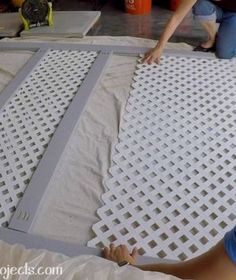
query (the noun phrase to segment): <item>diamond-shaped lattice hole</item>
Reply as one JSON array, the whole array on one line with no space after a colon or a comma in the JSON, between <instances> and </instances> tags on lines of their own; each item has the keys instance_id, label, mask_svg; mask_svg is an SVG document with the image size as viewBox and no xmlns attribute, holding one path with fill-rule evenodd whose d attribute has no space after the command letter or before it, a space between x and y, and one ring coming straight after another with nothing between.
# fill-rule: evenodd
<instances>
[{"instance_id":1,"label":"diamond-shaped lattice hole","mask_svg":"<svg viewBox=\"0 0 236 280\"><path fill-rule=\"evenodd\" d=\"M104 225L100 228L102 232L105 232L109 230L109 228L105 225Z\"/></svg>"},{"instance_id":2,"label":"diamond-shaped lattice hole","mask_svg":"<svg viewBox=\"0 0 236 280\"><path fill-rule=\"evenodd\" d=\"M213 229L210 231L210 235L213 237L217 236L218 232L217 230Z\"/></svg>"},{"instance_id":3,"label":"diamond-shaped lattice hole","mask_svg":"<svg viewBox=\"0 0 236 280\"><path fill-rule=\"evenodd\" d=\"M187 255L183 253L182 253L178 255L178 257L181 261L185 261L187 259Z\"/></svg>"},{"instance_id":4,"label":"diamond-shaped lattice hole","mask_svg":"<svg viewBox=\"0 0 236 280\"><path fill-rule=\"evenodd\" d=\"M168 235L164 233L160 235L160 237L163 241L168 239Z\"/></svg>"},{"instance_id":5,"label":"diamond-shaped lattice hole","mask_svg":"<svg viewBox=\"0 0 236 280\"><path fill-rule=\"evenodd\" d=\"M157 231L160 227L155 223L151 225L151 229L154 231Z\"/></svg>"},{"instance_id":6,"label":"diamond-shaped lattice hole","mask_svg":"<svg viewBox=\"0 0 236 280\"><path fill-rule=\"evenodd\" d=\"M186 235L182 235L180 238L180 241L184 243L188 241L189 239Z\"/></svg>"},{"instance_id":7,"label":"diamond-shaped lattice hole","mask_svg":"<svg viewBox=\"0 0 236 280\"><path fill-rule=\"evenodd\" d=\"M144 255L146 252L143 248L139 248L138 252L140 256L141 255Z\"/></svg>"},{"instance_id":8,"label":"diamond-shaped lattice hole","mask_svg":"<svg viewBox=\"0 0 236 280\"><path fill-rule=\"evenodd\" d=\"M227 228L227 223L223 221L222 222L221 221L219 225L223 230L226 226Z\"/></svg>"},{"instance_id":9,"label":"diamond-shaped lattice hole","mask_svg":"<svg viewBox=\"0 0 236 280\"><path fill-rule=\"evenodd\" d=\"M128 243L132 246L134 246L137 242L135 238L132 238L128 240Z\"/></svg>"},{"instance_id":10,"label":"diamond-shaped lattice hole","mask_svg":"<svg viewBox=\"0 0 236 280\"><path fill-rule=\"evenodd\" d=\"M149 242L148 243L149 247L151 248L155 248L157 245L157 243L153 240Z\"/></svg>"},{"instance_id":11,"label":"diamond-shaped lattice hole","mask_svg":"<svg viewBox=\"0 0 236 280\"><path fill-rule=\"evenodd\" d=\"M158 252L157 255L157 256L161 258L164 258L168 255L162 250Z\"/></svg>"},{"instance_id":12,"label":"diamond-shaped lattice hole","mask_svg":"<svg viewBox=\"0 0 236 280\"><path fill-rule=\"evenodd\" d=\"M145 230L141 232L140 231L140 235L143 239L144 238L148 236L148 234Z\"/></svg>"},{"instance_id":13,"label":"diamond-shaped lattice hole","mask_svg":"<svg viewBox=\"0 0 236 280\"><path fill-rule=\"evenodd\" d=\"M208 240L206 237L202 237L200 240L200 241L203 245L207 244Z\"/></svg>"},{"instance_id":14,"label":"diamond-shaped lattice hole","mask_svg":"<svg viewBox=\"0 0 236 280\"><path fill-rule=\"evenodd\" d=\"M191 235L195 235L200 232L199 231L197 228L196 228L194 227L189 231L193 234Z\"/></svg>"},{"instance_id":15,"label":"diamond-shaped lattice hole","mask_svg":"<svg viewBox=\"0 0 236 280\"><path fill-rule=\"evenodd\" d=\"M177 226L174 226L170 228L171 232L176 233L180 230L179 229Z\"/></svg>"},{"instance_id":16,"label":"diamond-shaped lattice hole","mask_svg":"<svg viewBox=\"0 0 236 280\"><path fill-rule=\"evenodd\" d=\"M127 212L124 214L123 215L125 219L129 219L132 215L128 212Z\"/></svg>"},{"instance_id":17,"label":"diamond-shaped lattice hole","mask_svg":"<svg viewBox=\"0 0 236 280\"><path fill-rule=\"evenodd\" d=\"M233 222L234 220L235 222L236 216L236 215L232 213L227 217Z\"/></svg>"},{"instance_id":18,"label":"diamond-shaped lattice hole","mask_svg":"<svg viewBox=\"0 0 236 280\"><path fill-rule=\"evenodd\" d=\"M114 213L109 209L105 212L106 216L110 216Z\"/></svg>"},{"instance_id":19,"label":"diamond-shaped lattice hole","mask_svg":"<svg viewBox=\"0 0 236 280\"><path fill-rule=\"evenodd\" d=\"M102 243L104 242L100 242L96 244L96 248L97 247L101 249L102 249L106 246Z\"/></svg>"},{"instance_id":20,"label":"diamond-shaped lattice hole","mask_svg":"<svg viewBox=\"0 0 236 280\"><path fill-rule=\"evenodd\" d=\"M173 241L168 247L173 251L177 249L178 247Z\"/></svg>"},{"instance_id":21,"label":"diamond-shaped lattice hole","mask_svg":"<svg viewBox=\"0 0 236 280\"><path fill-rule=\"evenodd\" d=\"M137 206L134 208L136 212L139 212L143 210L143 208L142 207L138 205L139 206Z\"/></svg>"},{"instance_id":22,"label":"diamond-shaped lattice hole","mask_svg":"<svg viewBox=\"0 0 236 280\"><path fill-rule=\"evenodd\" d=\"M131 224L131 225L134 229L139 227L141 225L136 221Z\"/></svg>"},{"instance_id":23,"label":"diamond-shaped lattice hole","mask_svg":"<svg viewBox=\"0 0 236 280\"><path fill-rule=\"evenodd\" d=\"M4 212L0 212L0 218L6 217L5 216Z\"/></svg>"},{"instance_id":24,"label":"diamond-shaped lattice hole","mask_svg":"<svg viewBox=\"0 0 236 280\"><path fill-rule=\"evenodd\" d=\"M121 234L124 235L128 234L129 231L125 228L122 228L120 231Z\"/></svg>"},{"instance_id":25,"label":"diamond-shaped lattice hole","mask_svg":"<svg viewBox=\"0 0 236 280\"><path fill-rule=\"evenodd\" d=\"M189 248L192 253L195 253L198 249L195 245L191 245Z\"/></svg>"},{"instance_id":26,"label":"diamond-shaped lattice hole","mask_svg":"<svg viewBox=\"0 0 236 280\"><path fill-rule=\"evenodd\" d=\"M115 219L112 221L113 225L117 225L121 223L119 219Z\"/></svg>"},{"instance_id":27,"label":"diamond-shaped lattice hole","mask_svg":"<svg viewBox=\"0 0 236 280\"><path fill-rule=\"evenodd\" d=\"M114 236L116 235L112 235L108 237L108 240L112 243L116 241L118 239Z\"/></svg>"}]
</instances>

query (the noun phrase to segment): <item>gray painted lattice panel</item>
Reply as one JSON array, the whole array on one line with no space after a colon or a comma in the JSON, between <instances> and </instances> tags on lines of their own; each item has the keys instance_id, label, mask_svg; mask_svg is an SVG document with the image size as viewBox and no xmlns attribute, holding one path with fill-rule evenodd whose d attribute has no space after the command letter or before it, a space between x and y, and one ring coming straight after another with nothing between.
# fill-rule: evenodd
<instances>
[{"instance_id":1,"label":"gray painted lattice panel","mask_svg":"<svg viewBox=\"0 0 236 280\"><path fill-rule=\"evenodd\" d=\"M113 165L110 169L110 176L105 183L110 190L103 195L104 206L97 211L101 220L92 227L97 237L88 242L88 246L103 246L113 242L117 244L124 243L133 246L141 247L141 252L147 255L178 260L182 260L202 253L222 238L225 232L231 229L235 225L236 179L236 95L236 61L201 58L192 58L172 56L165 56L161 65L149 65L139 64L136 73L119 134L119 141L113 154Z\"/></svg>"},{"instance_id":2,"label":"gray painted lattice panel","mask_svg":"<svg viewBox=\"0 0 236 280\"><path fill-rule=\"evenodd\" d=\"M0 200L0 224L6 227L15 210L19 200L22 196L28 183L60 121L82 82L97 56L97 52L76 51L64 50L49 50L38 65L34 69L1 110L0 115L0 189L1 193Z\"/></svg>"}]
</instances>

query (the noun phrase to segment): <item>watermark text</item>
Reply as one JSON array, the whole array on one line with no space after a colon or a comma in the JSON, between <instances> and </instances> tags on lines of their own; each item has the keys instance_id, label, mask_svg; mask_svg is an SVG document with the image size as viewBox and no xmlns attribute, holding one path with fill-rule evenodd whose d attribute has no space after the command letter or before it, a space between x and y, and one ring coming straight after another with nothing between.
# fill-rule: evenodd
<instances>
[{"instance_id":1,"label":"watermark text","mask_svg":"<svg viewBox=\"0 0 236 280\"><path fill-rule=\"evenodd\" d=\"M59 266L55 267L32 267L27 263L25 263L24 266L16 267L8 265L3 267L0 267L0 276L5 280L9 279L12 276L16 275L20 276L24 275L28 276L29 275L48 276L55 275L55 276L62 275L63 273L63 268Z\"/></svg>"}]
</instances>

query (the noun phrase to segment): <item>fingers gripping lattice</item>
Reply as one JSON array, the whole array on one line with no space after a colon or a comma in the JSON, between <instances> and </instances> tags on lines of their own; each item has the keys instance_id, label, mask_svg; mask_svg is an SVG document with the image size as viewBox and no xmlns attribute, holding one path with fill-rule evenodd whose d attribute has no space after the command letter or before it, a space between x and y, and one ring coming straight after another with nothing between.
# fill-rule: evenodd
<instances>
[{"instance_id":1,"label":"fingers gripping lattice","mask_svg":"<svg viewBox=\"0 0 236 280\"><path fill-rule=\"evenodd\" d=\"M59 50L51 50L45 56L28 77L13 95L11 99L0 112L0 195L0 225L6 226L15 209L18 202L23 193L56 128L86 75L97 55L96 52L63 51Z\"/></svg>"},{"instance_id":2,"label":"fingers gripping lattice","mask_svg":"<svg viewBox=\"0 0 236 280\"><path fill-rule=\"evenodd\" d=\"M101 221L94 225L93 229L97 236L87 244L91 246L103 246L113 242L117 244L123 243L141 248L142 253L163 258L183 260L205 251L223 237L224 233L235 225L236 177L236 95L236 68L235 61L226 61L178 57L171 56L163 58L162 65L147 65L139 64L134 80L133 89L130 94L119 134L119 141L113 154L113 164L110 170L110 177L106 183L109 189L103 196L104 206L97 211Z\"/></svg>"}]
</instances>

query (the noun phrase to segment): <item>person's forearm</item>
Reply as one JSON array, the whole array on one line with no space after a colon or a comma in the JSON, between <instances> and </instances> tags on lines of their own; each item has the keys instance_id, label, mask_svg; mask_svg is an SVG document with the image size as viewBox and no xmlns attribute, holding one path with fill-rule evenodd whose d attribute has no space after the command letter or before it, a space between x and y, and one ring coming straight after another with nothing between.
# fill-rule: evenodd
<instances>
[{"instance_id":1,"label":"person's forearm","mask_svg":"<svg viewBox=\"0 0 236 280\"><path fill-rule=\"evenodd\" d=\"M166 26L156 46L157 47L163 49L168 41L184 18L188 13L191 9L194 4L195 4L196 0L182 0L178 8L166 25Z\"/></svg>"},{"instance_id":2,"label":"person's forearm","mask_svg":"<svg viewBox=\"0 0 236 280\"><path fill-rule=\"evenodd\" d=\"M206 277L205 271L207 265L210 269L213 263L213 262L212 258L208 258L208 252L207 254L187 261L175 263L159 263L153 264L141 265L135 266L138 268L145 271L154 271L172 275L178 277L182 279L206 280L210 280Z\"/></svg>"},{"instance_id":3,"label":"person's forearm","mask_svg":"<svg viewBox=\"0 0 236 280\"><path fill-rule=\"evenodd\" d=\"M161 272L166 274L173 275L180 278L185 279L194 279L194 267L187 265L187 267L185 263L168 264L162 263L158 263L160 264L153 264L141 265L135 266L138 268L145 271L152 271Z\"/></svg>"},{"instance_id":4,"label":"person's forearm","mask_svg":"<svg viewBox=\"0 0 236 280\"><path fill-rule=\"evenodd\" d=\"M164 49L166 44L175 31L178 26L182 20L174 15L173 15L168 22L163 33L162 34L157 44L157 47Z\"/></svg>"},{"instance_id":5,"label":"person's forearm","mask_svg":"<svg viewBox=\"0 0 236 280\"><path fill-rule=\"evenodd\" d=\"M149 271L153 271L160 272L176 276L183 279L206 280L236 280L236 267L231 261L227 255L224 248L223 241L221 241L215 246L210 250L204 254L191 260L179 263L169 264L155 264L141 265L135 266L142 270Z\"/></svg>"}]
</instances>

